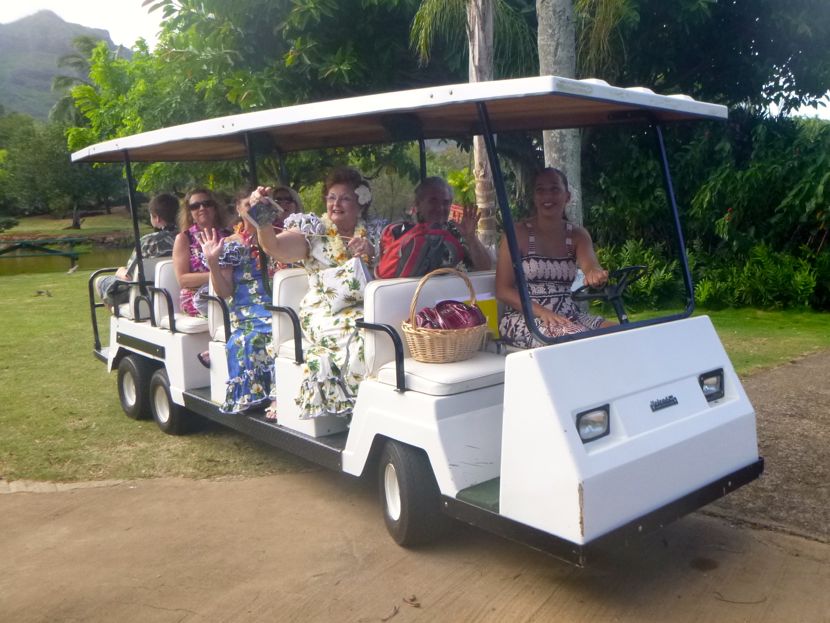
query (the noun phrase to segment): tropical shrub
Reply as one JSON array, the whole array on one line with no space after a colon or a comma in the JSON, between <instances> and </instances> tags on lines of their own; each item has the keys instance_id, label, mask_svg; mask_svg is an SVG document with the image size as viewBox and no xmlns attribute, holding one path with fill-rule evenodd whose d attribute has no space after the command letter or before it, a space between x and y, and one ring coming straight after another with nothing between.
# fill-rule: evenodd
<instances>
[{"instance_id":1,"label":"tropical shrub","mask_svg":"<svg viewBox=\"0 0 830 623\"><path fill-rule=\"evenodd\" d=\"M663 257L664 247L648 248L642 240L630 240L617 247L606 247L597 249L597 256L602 266L610 271L633 265L644 265L648 267L648 273L628 288L625 297L626 307L632 311L640 311L646 309L656 309L677 302L682 296L682 280L678 268L679 263L677 259L668 260Z\"/></svg>"},{"instance_id":2,"label":"tropical shrub","mask_svg":"<svg viewBox=\"0 0 830 623\"><path fill-rule=\"evenodd\" d=\"M706 271L695 287L696 300L702 306L716 308L727 306L738 307L750 306L765 309L798 308L808 307L816 287L816 271L808 260L785 253L772 251L767 245L757 245L750 250L746 261L726 266L714 267Z\"/></svg>"}]
</instances>

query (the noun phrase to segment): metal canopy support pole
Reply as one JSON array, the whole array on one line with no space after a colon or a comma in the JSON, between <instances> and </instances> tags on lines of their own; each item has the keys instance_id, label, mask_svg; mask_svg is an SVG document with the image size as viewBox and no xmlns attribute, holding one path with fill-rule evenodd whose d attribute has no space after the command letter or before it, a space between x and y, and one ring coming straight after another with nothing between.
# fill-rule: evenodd
<instances>
[{"instance_id":1,"label":"metal canopy support pole","mask_svg":"<svg viewBox=\"0 0 830 623\"><path fill-rule=\"evenodd\" d=\"M245 142L247 157L249 165L249 184L252 190L258 188L258 181L256 165L256 155L250 133L246 131L245 136ZM263 287L269 299L273 299L272 290L272 284L269 280L268 275L268 256L257 240L257 249L259 253L259 261ZM282 159L280 158L281 168L282 166Z\"/></svg>"},{"instance_id":2,"label":"metal canopy support pole","mask_svg":"<svg viewBox=\"0 0 830 623\"><path fill-rule=\"evenodd\" d=\"M657 145L660 155L664 186L675 229L678 254L687 296L687 304L683 316L687 317L693 313L695 307L693 283L687 259L685 242L673 187L661 124L653 123Z\"/></svg>"},{"instance_id":3,"label":"metal canopy support pole","mask_svg":"<svg viewBox=\"0 0 830 623\"><path fill-rule=\"evenodd\" d=\"M426 148L425 141L422 137L418 139L419 151L420 177L422 182L427 176L427 171Z\"/></svg>"},{"instance_id":4,"label":"metal canopy support pole","mask_svg":"<svg viewBox=\"0 0 830 623\"><path fill-rule=\"evenodd\" d=\"M123 150L123 158L128 189L128 200L132 221L134 240L134 246L137 262L139 287L140 287L142 294L146 294L145 287L145 278L143 260L141 249L140 235L138 217L138 208L135 195L135 183L132 172L130 159L128 151Z\"/></svg>"},{"instance_id":5,"label":"metal canopy support pole","mask_svg":"<svg viewBox=\"0 0 830 623\"><path fill-rule=\"evenodd\" d=\"M490 124L489 117L485 103L479 102L477 106L490 165L499 208L511 258L517 290L521 300L524 317L528 328L538 340L546 344L554 343L555 339L541 333L535 323L530 298L512 218L510 211L503 177Z\"/></svg>"},{"instance_id":6,"label":"metal canopy support pole","mask_svg":"<svg viewBox=\"0 0 830 623\"><path fill-rule=\"evenodd\" d=\"M282 152L278 150L277 153L278 164L280 173L280 182L285 185L289 187L288 172L287 167L284 156Z\"/></svg>"},{"instance_id":7,"label":"metal canopy support pole","mask_svg":"<svg viewBox=\"0 0 830 623\"><path fill-rule=\"evenodd\" d=\"M248 165L248 181L251 189L255 189L258 185L256 158L252 142L250 133L246 132L244 136Z\"/></svg>"}]
</instances>

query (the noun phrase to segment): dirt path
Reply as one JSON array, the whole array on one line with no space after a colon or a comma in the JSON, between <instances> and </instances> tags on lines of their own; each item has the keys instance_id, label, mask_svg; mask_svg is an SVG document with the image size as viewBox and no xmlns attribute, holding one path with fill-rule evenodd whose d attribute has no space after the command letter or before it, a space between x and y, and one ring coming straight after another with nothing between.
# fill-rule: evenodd
<instances>
[{"instance_id":1,"label":"dirt path","mask_svg":"<svg viewBox=\"0 0 830 623\"><path fill-rule=\"evenodd\" d=\"M712 505L713 510L764 526L778 526L796 534L801 534L830 543L830 351L824 351L749 377L743 385L756 411L760 453L765 459L765 472L760 480Z\"/></svg>"},{"instance_id":2,"label":"dirt path","mask_svg":"<svg viewBox=\"0 0 830 623\"><path fill-rule=\"evenodd\" d=\"M673 621L830 622L830 540L828 536L828 388L830 351L752 377L744 384L759 413L759 436L768 471L762 480L626 549L610 551L602 562L583 571L469 527L459 527L451 539L424 550L410 551L397 547L387 536L372 485L322 470L246 480L200 481L169 479L110 484L93 488L41 487L53 492L0 493L0 621L133 621L137 622L258 621L425 621Z\"/></svg>"}]
</instances>

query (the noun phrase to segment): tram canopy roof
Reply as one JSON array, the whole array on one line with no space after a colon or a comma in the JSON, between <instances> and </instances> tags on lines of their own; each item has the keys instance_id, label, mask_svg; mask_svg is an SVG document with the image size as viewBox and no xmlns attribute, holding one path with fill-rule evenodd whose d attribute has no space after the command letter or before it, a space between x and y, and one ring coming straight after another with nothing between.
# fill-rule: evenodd
<instances>
[{"instance_id":1,"label":"tram canopy roof","mask_svg":"<svg viewBox=\"0 0 830 623\"><path fill-rule=\"evenodd\" d=\"M290 152L332 147L342 147L422 139L465 137L483 133L477 103L486 103L492 133L608 125L650 120L661 123L700 119L726 120L726 106L697 101L685 95L662 96L642 87L618 88L596 79L579 80L550 76L439 86L356 97L237 114L174 126L101 142L72 153L72 162L120 162L127 151L131 161L210 161L246 158L246 140L250 140L258 151Z\"/></svg>"}]
</instances>

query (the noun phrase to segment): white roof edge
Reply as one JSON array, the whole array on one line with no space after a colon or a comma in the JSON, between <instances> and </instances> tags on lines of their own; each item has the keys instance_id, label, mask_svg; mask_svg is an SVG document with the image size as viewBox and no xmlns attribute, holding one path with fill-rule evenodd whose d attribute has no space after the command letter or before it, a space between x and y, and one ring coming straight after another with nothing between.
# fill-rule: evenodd
<instances>
[{"instance_id":1,"label":"white roof edge","mask_svg":"<svg viewBox=\"0 0 830 623\"><path fill-rule=\"evenodd\" d=\"M183 140L209 139L303 122L342 118L386 112L404 112L447 104L551 94L560 94L618 103L652 109L682 113L713 119L727 119L726 106L697 101L687 96L663 96L641 88L624 88L611 86L601 80L591 79L580 80L551 76L532 77L476 83L461 83L354 97L237 114L178 125L105 141L79 150L72 154L72 162L99 155Z\"/></svg>"}]
</instances>

